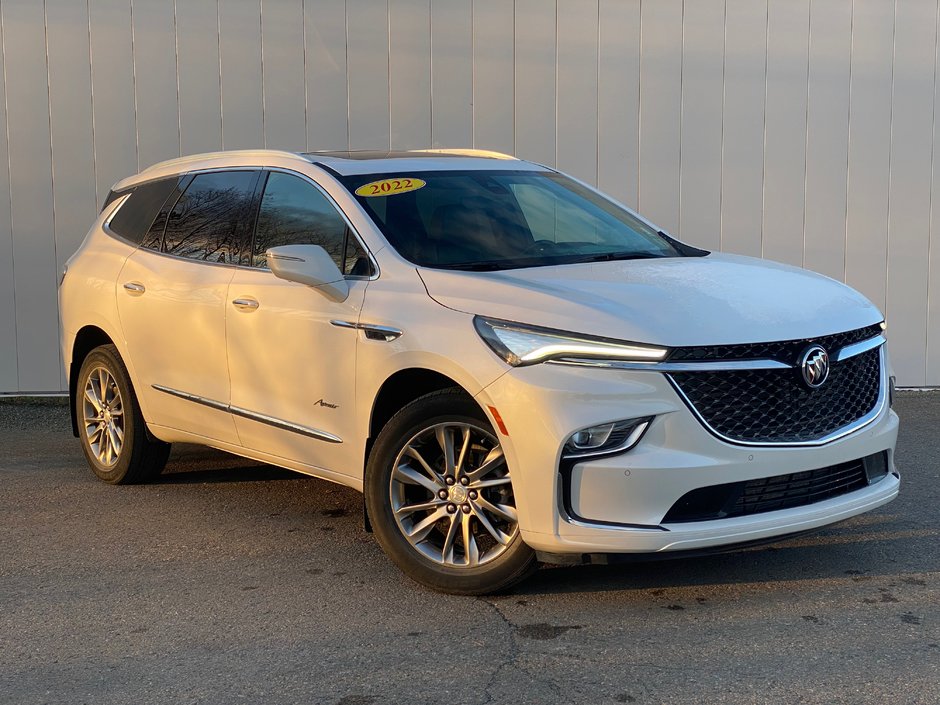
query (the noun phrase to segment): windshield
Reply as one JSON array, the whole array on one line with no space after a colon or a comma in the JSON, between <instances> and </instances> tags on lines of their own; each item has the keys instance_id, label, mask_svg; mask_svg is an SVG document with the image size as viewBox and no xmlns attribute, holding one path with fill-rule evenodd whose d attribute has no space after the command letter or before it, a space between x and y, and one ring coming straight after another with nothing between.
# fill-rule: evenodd
<instances>
[{"instance_id":1,"label":"windshield","mask_svg":"<svg viewBox=\"0 0 940 705\"><path fill-rule=\"evenodd\" d=\"M423 172L376 174L345 177L341 180L376 223L392 246L404 257L415 264L426 267L482 271L621 259L669 257L706 253L673 241L620 207L563 175L551 172L513 171L431 171Z\"/></svg>"}]
</instances>

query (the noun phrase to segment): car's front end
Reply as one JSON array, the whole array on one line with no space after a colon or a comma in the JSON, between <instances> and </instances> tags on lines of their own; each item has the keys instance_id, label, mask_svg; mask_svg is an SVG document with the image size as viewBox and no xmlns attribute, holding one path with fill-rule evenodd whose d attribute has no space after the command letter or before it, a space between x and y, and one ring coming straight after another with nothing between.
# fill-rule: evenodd
<instances>
[{"instance_id":1,"label":"car's front end","mask_svg":"<svg viewBox=\"0 0 940 705\"><path fill-rule=\"evenodd\" d=\"M807 531L865 512L891 501L898 493L899 479L893 460L899 419L891 410L887 354L879 325L837 335L734 349L730 346L673 349L659 362L570 357L516 367L484 389L485 404L498 412L508 434L503 444L513 468L523 538L534 549L553 554L614 554L709 550ZM803 351L816 345L831 347L831 373L818 389L808 386L798 361Z\"/></svg>"}]
</instances>

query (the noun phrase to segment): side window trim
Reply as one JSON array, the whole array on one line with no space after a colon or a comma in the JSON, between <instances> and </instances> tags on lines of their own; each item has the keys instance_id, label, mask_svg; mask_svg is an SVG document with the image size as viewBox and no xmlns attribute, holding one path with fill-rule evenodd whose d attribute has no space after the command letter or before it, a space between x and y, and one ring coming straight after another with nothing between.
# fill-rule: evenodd
<instances>
[{"instance_id":1,"label":"side window trim","mask_svg":"<svg viewBox=\"0 0 940 705\"><path fill-rule=\"evenodd\" d=\"M380 272L377 262L371 251L366 245L344 210L339 205L335 200L319 183L309 176L300 172L286 168L274 167L265 168L265 172L262 178L265 186L270 173L277 172L297 177L307 182L319 191L342 218L346 226L346 233L344 237L344 253L349 233L353 236L359 246L366 255L371 265L372 274L367 276L363 275L344 275L344 279L351 280L366 280L371 281L379 278ZM254 242L257 226L258 210L254 215L254 219L251 242L251 253L254 249ZM263 194L263 187L258 192L258 208L260 211L260 205ZM271 271L266 267L256 267L246 266L252 270Z\"/></svg>"}]
</instances>

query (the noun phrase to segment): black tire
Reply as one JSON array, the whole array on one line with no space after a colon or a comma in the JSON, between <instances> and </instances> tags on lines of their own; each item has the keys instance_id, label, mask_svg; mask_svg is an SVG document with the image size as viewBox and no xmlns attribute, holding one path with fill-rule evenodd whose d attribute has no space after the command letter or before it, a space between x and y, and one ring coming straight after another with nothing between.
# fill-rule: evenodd
<instances>
[{"instance_id":1,"label":"black tire","mask_svg":"<svg viewBox=\"0 0 940 705\"><path fill-rule=\"evenodd\" d=\"M503 591L531 574L537 567L535 554L522 540L517 524L499 515L483 514L485 506L506 510L515 506L505 460L494 474L481 475L471 482L472 470L483 465L479 458L496 459L502 454L497 435L477 403L460 389L446 389L422 396L401 409L385 426L376 439L367 464L364 490L369 518L375 534L384 551L405 574L422 585L450 594L477 595ZM455 466L454 475L464 478L449 485L401 482L401 474L393 472L405 456L406 448L437 433L436 429L444 429L446 434L465 433L471 439L460 444L467 449L463 473ZM429 535L417 545L406 537L406 529L396 515L395 503L399 501L399 510L421 504L422 498L402 499L402 491L425 493L436 506L418 517L425 519L447 510L433 525ZM427 442L420 453L440 479L445 479L446 460L442 446ZM487 477L498 478L500 486L483 488L475 483ZM463 505L463 492L454 486L465 482L470 495ZM479 515L496 531L486 532ZM445 528L458 523L460 527L448 529L452 537L447 540ZM451 457L457 458L457 444L455 439ZM414 529L423 523L415 518L410 528ZM427 555L437 550L441 552L440 559ZM495 535L501 535L505 542L494 541ZM451 494L446 498L439 496L442 490Z\"/></svg>"},{"instance_id":2,"label":"black tire","mask_svg":"<svg viewBox=\"0 0 940 705\"><path fill-rule=\"evenodd\" d=\"M155 439L148 432L126 367L115 346L110 344L98 347L91 351L82 363L73 400L82 450L89 465L99 479L110 484L129 484L145 482L158 476L166 464L171 445ZM102 379L106 388L103 395L105 403L101 404ZM114 436L106 432L113 422ZM91 397L86 396L85 391L90 386ZM118 438L120 445L116 444L111 438ZM107 450L109 446L112 450L110 456Z\"/></svg>"}]
</instances>

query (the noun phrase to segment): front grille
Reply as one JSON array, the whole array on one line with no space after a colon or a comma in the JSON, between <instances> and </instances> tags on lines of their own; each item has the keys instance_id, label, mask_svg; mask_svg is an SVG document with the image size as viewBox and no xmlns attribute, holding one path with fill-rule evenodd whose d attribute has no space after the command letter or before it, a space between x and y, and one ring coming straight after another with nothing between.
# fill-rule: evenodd
<instances>
[{"instance_id":1,"label":"front grille","mask_svg":"<svg viewBox=\"0 0 940 705\"><path fill-rule=\"evenodd\" d=\"M886 454L882 452L865 458L819 469L696 489L686 494L675 503L663 519L663 523L679 523L738 517L803 506L846 494L873 484L887 475L888 468Z\"/></svg>"},{"instance_id":2,"label":"front grille","mask_svg":"<svg viewBox=\"0 0 940 705\"><path fill-rule=\"evenodd\" d=\"M880 347L839 362L832 362L828 380L819 388L811 389L803 383L799 369L754 369L671 373L670 377L706 425L717 434L729 440L748 443L799 443L819 440L859 420L874 409L879 397L880 383Z\"/></svg>"},{"instance_id":3,"label":"front grille","mask_svg":"<svg viewBox=\"0 0 940 705\"><path fill-rule=\"evenodd\" d=\"M773 359L791 364L803 350L811 344L818 344L830 351L837 351L845 346L875 337L883 331L879 323L871 326L826 336L777 342L688 347L680 347L672 350L667 359L671 362L746 360L751 359Z\"/></svg>"}]
</instances>

